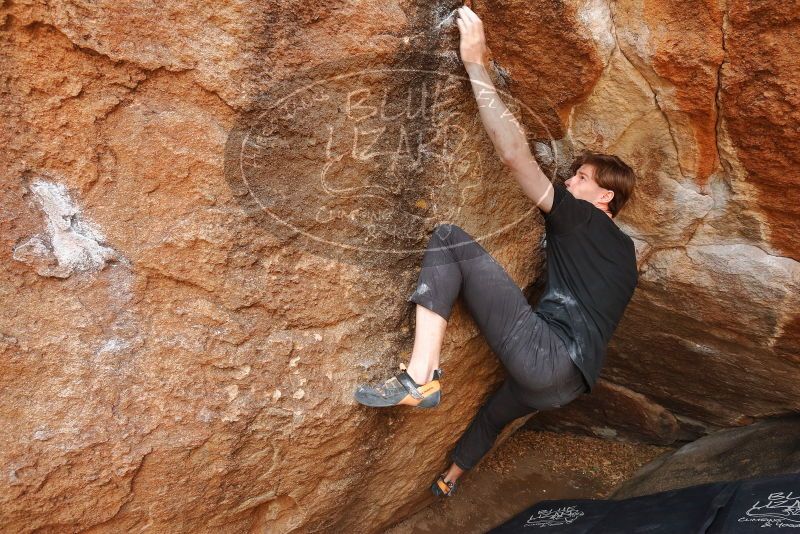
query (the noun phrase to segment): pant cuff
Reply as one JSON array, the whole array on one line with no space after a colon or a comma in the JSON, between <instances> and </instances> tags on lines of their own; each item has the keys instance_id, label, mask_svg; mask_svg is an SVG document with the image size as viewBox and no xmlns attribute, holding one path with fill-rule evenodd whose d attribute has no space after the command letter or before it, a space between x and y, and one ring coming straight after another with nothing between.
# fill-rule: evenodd
<instances>
[{"instance_id":1,"label":"pant cuff","mask_svg":"<svg viewBox=\"0 0 800 534\"><path fill-rule=\"evenodd\" d=\"M439 315L447 321L448 321L452 311L452 306L450 306L435 300L430 297L421 296L416 294L409 297L407 301L418 304L430 310Z\"/></svg>"},{"instance_id":2,"label":"pant cuff","mask_svg":"<svg viewBox=\"0 0 800 534\"><path fill-rule=\"evenodd\" d=\"M458 467L464 471L468 471L472 469L474 466L466 467L467 464L461 461L461 460L454 456L452 456L451 459L454 464Z\"/></svg>"}]
</instances>

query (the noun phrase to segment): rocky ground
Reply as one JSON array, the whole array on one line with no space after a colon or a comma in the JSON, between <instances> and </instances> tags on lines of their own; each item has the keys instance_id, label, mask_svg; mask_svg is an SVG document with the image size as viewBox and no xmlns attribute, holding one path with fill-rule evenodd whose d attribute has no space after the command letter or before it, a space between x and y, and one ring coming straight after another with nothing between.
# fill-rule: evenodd
<instances>
[{"instance_id":1,"label":"rocky ground","mask_svg":"<svg viewBox=\"0 0 800 534\"><path fill-rule=\"evenodd\" d=\"M660 455L671 452L675 448L620 442L573 434L522 429L491 453L475 470L464 477L457 495L450 499L438 501L388 530L387 534L418 534L456 532L463 533L483 533L537 502L550 499L583 498L608 498L618 486L641 467Z\"/></svg>"}]
</instances>

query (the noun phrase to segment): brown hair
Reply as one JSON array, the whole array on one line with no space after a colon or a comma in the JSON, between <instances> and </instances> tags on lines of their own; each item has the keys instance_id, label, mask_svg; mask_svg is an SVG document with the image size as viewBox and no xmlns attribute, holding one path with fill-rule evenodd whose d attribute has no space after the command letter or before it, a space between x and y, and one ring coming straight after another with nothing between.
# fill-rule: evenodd
<instances>
[{"instance_id":1,"label":"brown hair","mask_svg":"<svg viewBox=\"0 0 800 534\"><path fill-rule=\"evenodd\" d=\"M609 155L586 150L579 154L572 164L570 172L573 177L582 164L592 164L596 169L595 180L599 186L614 191L614 196L608 206L613 218L617 215L629 199L633 197L636 175L632 168L615 155Z\"/></svg>"}]
</instances>

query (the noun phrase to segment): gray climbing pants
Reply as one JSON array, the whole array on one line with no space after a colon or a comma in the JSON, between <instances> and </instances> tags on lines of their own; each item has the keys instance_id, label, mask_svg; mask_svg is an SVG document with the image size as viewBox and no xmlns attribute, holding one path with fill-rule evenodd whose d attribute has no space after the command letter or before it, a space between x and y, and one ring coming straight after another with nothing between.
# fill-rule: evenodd
<instances>
[{"instance_id":1,"label":"gray climbing pants","mask_svg":"<svg viewBox=\"0 0 800 534\"><path fill-rule=\"evenodd\" d=\"M451 459L462 469L471 469L491 448L501 430L510 422L534 411L554 409L565 405L589 389L581 373L571 359L564 343L534 310L521 290L498 262L461 227L450 224L440 224L433 231L426 250L416 288L407 300L422 306L449 320L453 305L459 294L487 342L507 370L507 379L480 410L456 445Z\"/></svg>"}]
</instances>

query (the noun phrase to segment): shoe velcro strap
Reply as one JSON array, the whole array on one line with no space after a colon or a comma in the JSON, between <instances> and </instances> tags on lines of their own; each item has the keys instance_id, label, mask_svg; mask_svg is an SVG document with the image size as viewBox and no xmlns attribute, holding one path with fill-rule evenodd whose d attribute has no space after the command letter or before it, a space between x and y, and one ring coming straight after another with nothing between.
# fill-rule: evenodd
<instances>
[{"instance_id":1,"label":"shoe velcro strap","mask_svg":"<svg viewBox=\"0 0 800 534\"><path fill-rule=\"evenodd\" d=\"M417 385L407 372L403 370L403 372L397 375L396 378L412 397L416 399L423 399L424 395L417 389Z\"/></svg>"}]
</instances>

